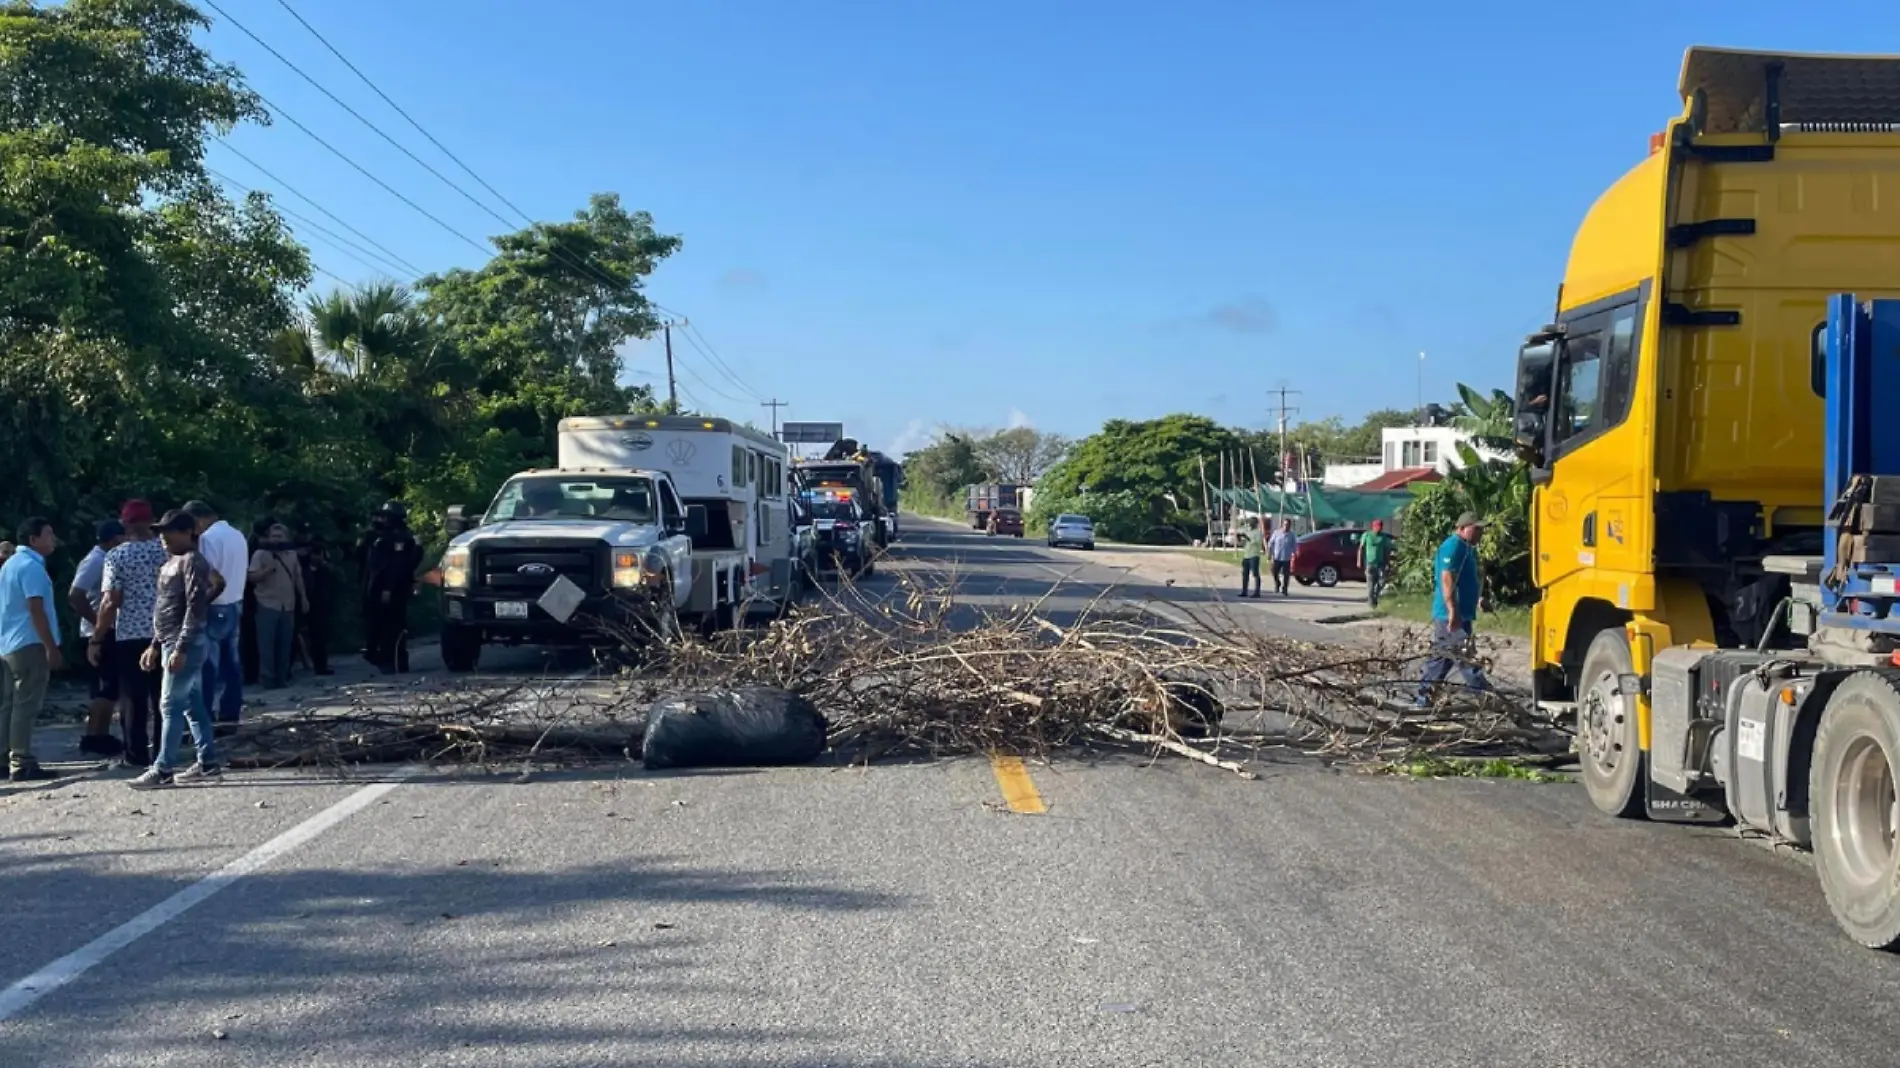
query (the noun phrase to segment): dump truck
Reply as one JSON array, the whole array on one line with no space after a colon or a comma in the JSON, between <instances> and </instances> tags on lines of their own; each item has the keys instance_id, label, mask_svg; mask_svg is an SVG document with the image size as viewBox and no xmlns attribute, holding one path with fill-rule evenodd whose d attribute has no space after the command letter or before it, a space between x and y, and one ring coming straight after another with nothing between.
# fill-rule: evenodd
<instances>
[{"instance_id":1,"label":"dump truck","mask_svg":"<svg viewBox=\"0 0 1900 1068\"><path fill-rule=\"evenodd\" d=\"M1018 484L1000 483L973 484L966 487L966 514L973 529L981 530L986 528L991 513L1000 510L1010 510L1019 511L1023 509L1022 491L1026 488Z\"/></svg>"},{"instance_id":2,"label":"dump truck","mask_svg":"<svg viewBox=\"0 0 1900 1068\"><path fill-rule=\"evenodd\" d=\"M1526 339L1518 358L1515 438L1532 466L1533 683L1539 706L1575 721L1582 782L1596 807L1613 816L1691 823L1732 822L1751 836L1812 850L1822 892L1841 929L1866 947L1900 948L1900 805L1894 792L1900 752L1900 430L1900 367L1888 355L1900 346L1900 199L1875 195L1900 184L1900 59L1697 49L1688 50L1679 85L1684 111L1651 140L1649 154L1598 199L1575 234L1551 324Z\"/></svg>"},{"instance_id":3,"label":"dump truck","mask_svg":"<svg viewBox=\"0 0 1900 1068\"><path fill-rule=\"evenodd\" d=\"M887 547L896 535L896 510L894 505L887 506L887 490L882 472L886 469L875 454L865 449L854 439L844 438L833 444L822 458L796 461L792 467L797 492L804 493L829 490L847 490L855 505L869 516L875 545L880 549ZM895 493L893 489L888 496L893 500Z\"/></svg>"}]
</instances>

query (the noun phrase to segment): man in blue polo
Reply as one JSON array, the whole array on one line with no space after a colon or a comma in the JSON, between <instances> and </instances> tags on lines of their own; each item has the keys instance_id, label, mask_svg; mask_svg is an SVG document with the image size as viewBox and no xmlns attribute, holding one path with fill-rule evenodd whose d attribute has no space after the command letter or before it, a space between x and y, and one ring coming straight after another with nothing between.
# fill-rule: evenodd
<instances>
[{"instance_id":1,"label":"man in blue polo","mask_svg":"<svg viewBox=\"0 0 1900 1068\"><path fill-rule=\"evenodd\" d=\"M1481 518L1469 511L1458 518L1454 533L1439 546L1433 561L1433 585L1432 656L1426 661L1413 708L1428 709L1434 689L1443 682L1455 665L1461 670L1467 687L1477 692L1491 689L1479 665L1469 656L1473 623L1481 598L1481 583L1476 547L1484 529Z\"/></svg>"}]
</instances>

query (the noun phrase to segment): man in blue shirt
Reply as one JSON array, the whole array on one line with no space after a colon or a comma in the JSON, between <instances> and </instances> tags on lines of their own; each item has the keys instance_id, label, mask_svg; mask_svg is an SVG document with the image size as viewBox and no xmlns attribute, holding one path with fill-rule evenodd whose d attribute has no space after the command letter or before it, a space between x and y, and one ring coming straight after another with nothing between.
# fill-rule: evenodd
<instances>
[{"instance_id":1,"label":"man in blue shirt","mask_svg":"<svg viewBox=\"0 0 1900 1068\"><path fill-rule=\"evenodd\" d=\"M0 729L9 751L9 778L14 782L45 780L56 776L39 765L32 752L33 730L43 704L50 673L63 668L53 586L44 562L59 544L49 520L36 517L27 519L18 530L18 548L0 569Z\"/></svg>"},{"instance_id":2,"label":"man in blue shirt","mask_svg":"<svg viewBox=\"0 0 1900 1068\"><path fill-rule=\"evenodd\" d=\"M1458 518L1454 534L1447 538L1435 552L1433 568L1432 656L1426 661L1413 708L1428 709L1434 688L1445 679L1455 665L1460 668L1468 688L1485 692L1491 688L1479 665L1469 656L1473 622L1481 600L1481 584L1476 546L1483 532L1482 519L1469 511Z\"/></svg>"}]
</instances>

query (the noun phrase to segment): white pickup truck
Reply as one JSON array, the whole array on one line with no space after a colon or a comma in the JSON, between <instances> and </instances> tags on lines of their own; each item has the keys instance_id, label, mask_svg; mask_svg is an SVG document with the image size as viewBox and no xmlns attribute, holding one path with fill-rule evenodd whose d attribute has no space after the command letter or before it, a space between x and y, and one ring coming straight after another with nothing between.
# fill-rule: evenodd
<instances>
[{"instance_id":1,"label":"white pickup truck","mask_svg":"<svg viewBox=\"0 0 1900 1068\"><path fill-rule=\"evenodd\" d=\"M729 559L694 558L695 524L703 535L706 511L684 506L668 472L632 468L530 470L508 479L484 515L467 518L460 507L451 508L443 526L452 537L440 566L443 606L442 651L446 666L455 673L474 670L484 644L545 645L611 644L638 635L658 641L678 636L682 623L730 626L747 561L742 551L725 554ZM696 588L696 571L707 588Z\"/></svg>"}]
</instances>

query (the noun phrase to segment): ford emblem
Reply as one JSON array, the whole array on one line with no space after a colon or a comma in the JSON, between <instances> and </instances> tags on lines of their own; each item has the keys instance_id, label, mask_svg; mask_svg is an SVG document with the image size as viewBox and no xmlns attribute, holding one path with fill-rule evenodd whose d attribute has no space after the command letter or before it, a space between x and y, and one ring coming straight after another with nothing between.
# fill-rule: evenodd
<instances>
[{"instance_id":1,"label":"ford emblem","mask_svg":"<svg viewBox=\"0 0 1900 1068\"><path fill-rule=\"evenodd\" d=\"M643 432L629 434L621 439L622 444L636 451L643 451L650 448L653 444L653 440L651 436Z\"/></svg>"},{"instance_id":2,"label":"ford emblem","mask_svg":"<svg viewBox=\"0 0 1900 1068\"><path fill-rule=\"evenodd\" d=\"M531 562L520 565L517 569L517 573L526 575L541 576L553 574L556 569L550 564L539 562Z\"/></svg>"}]
</instances>

